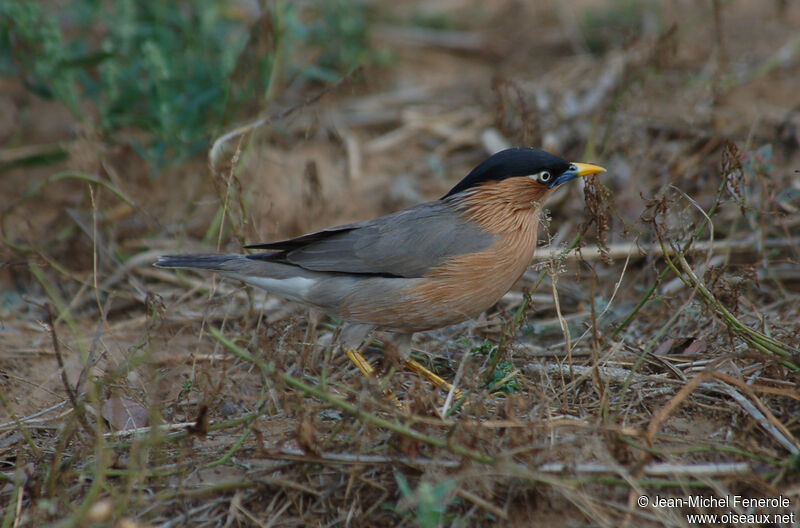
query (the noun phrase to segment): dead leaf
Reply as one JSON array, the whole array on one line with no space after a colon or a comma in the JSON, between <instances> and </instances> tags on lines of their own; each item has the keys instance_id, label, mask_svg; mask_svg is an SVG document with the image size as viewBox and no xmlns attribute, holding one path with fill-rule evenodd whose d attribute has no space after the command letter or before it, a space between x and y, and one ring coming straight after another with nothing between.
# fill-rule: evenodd
<instances>
[{"instance_id":1,"label":"dead leaf","mask_svg":"<svg viewBox=\"0 0 800 528\"><path fill-rule=\"evenodd\" d=\"M112 428L123 431L133 430L146 426L149 414L146 408L136 401L126 397L112 397L107 399L103 406L102 415Z\"/></svg>"}]
</instances>

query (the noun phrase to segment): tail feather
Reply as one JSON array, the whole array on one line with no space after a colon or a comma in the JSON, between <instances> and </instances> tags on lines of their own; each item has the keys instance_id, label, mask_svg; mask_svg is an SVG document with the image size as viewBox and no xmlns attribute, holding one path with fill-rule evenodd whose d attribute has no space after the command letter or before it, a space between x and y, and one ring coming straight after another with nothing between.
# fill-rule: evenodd
<instances>
[{"instance_id":1,"label":"tail feather","mask_svg":"<svg viewBox=\"0 0 800 528\"><path fill-rule=\"evenodd\" d=\"M194 255L170 255L160 256L154 264L155 267L164 268L199 269L204 269L216 271L224 271L230 269L231 265L238 261L245 258L244 255L226 254L198 254Z\"/></svg>"},{"instance_id":2,"label":"tail feather","mask_svg":"<svg viewBox=\"0 0 800 528\"><path fill-rule=\"evenodd\" d=\"M215 272L247 282L254 283L253 279L262 278L280 280L296 278L303 278L316 280L324 278L326 274L309 270L290 264L278 262L274 262L260 258L263 254L252 255L232 254L191 254L189 255L167 255L159 257L154 266L160 268L173 268L203 270L207 270ZM256 284L265 289L271 289L262 284Z\"/></svg>"},{"instance_id":3,"label":"tail feather","mask_svg":"<svg viewBox=\"0 0 800 528\"><path fill-rule=\"evenodd\" d=\"M174 268L208 270L219 273L227 277L239 280L271 292L305 304L318 305L308 299L309 290L321 279L325 279L325 274L318 272L306 270L290 264L250 258L246 255L234 254L201 254L197 255L172 255L160 256L154 266L161 268ZM326 306L319 305L324 310Z\"/></svg>"}]
</instances>

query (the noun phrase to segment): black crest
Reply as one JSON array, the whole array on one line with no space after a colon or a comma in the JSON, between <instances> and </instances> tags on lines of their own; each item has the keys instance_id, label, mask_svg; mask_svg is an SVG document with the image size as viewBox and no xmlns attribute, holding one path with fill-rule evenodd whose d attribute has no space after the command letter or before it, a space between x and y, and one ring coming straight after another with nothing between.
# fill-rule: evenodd
<instances>
[{"instance_id":1,"label":"black crest","mask_svg":"<svg viewBox=\"0 0 800 528\"><path fill-rule=\"evenodd\" d=\"M550 171L555 178L569 169L570 163L545 151L531 148L510 148L492 155L477 166L463 179L446 194L443 199L488 181L499 181L512 177L531 175L546 170Z\"/></svg>"}]
</instances>

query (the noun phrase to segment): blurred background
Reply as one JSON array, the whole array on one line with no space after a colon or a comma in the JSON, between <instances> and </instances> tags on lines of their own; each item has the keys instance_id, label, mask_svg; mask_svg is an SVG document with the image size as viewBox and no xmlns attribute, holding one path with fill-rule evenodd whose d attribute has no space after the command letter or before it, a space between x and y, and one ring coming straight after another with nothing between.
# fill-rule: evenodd
<instances>
[{"instance_id":1,"label":"blurred background","mask_svg":"<svg viewBox=\"0 0 800 528\"><path fill-rule=\"evenodd\" d=\"M441 196L489 154L506 146L538 146L570 160L596 163L609 169L583 193L583 183L568 186L552 199L543 259L583 234L580 244L600 252L560 264L562 280L534 269L485 320L424 338L416 345L446 357L502 351L510 334L525 351L503 360L506 371L543 375L530 359L565 343L552 293L555 281L574 336L584 332L599 306L602 331L625 340L620 361L629 368L646 344L663 353L752 359L753 350L731 345L731 333L709 310L691 305L690 295L672 275L656 292L659 299L622 324L665 266L658 259L658 235L676 247L686 243L709 210L715 209L713 237L728 253L701 270L719 297L748 317L749 324L798 347L800 274L800 3L787 0L578 0L569 2L505 0L323 1L4 0L0 5L0 391L8 396L0 411L0 422L33 414L66 398L52 348L55 339L72 384L105 379L101 393L117 404L171 422L193 419L199 402L210 405L213 420L252 406L264 380L232 367L221 383L217 364L196 367L220 349L203 331L209 321L222 325L253 349L278 350L312 377L330 357L302 345L313 332L302 309L230 283L220 285L150 268L158 254L195 251L240 251L240 245L289 237L340 223L369 218ZM360 521L391 525L414 518L391 508L368 509L379 493L363 483L337 490L316 514L292 505L294 519L343 520L354 495ZM526 522L537 508L526 503L470 518L475 495L498 496L466 478L453 477L467 494L451 504L453 486L426 488L468 523L513 518ZM730 422L705 401L691 420L673 423L676 431L701 441ZM781 458L785 454L758 427L742 425L726 442ZM19 435L0 445L0 496L12 497ZM621 509L592 520L617 526L629 488L593 489L591 512L605 501L617 501ZM382 467L370 477L384 486L389 500L413 501L392 470ZM599 433L587 444L604 448L561 452L565 460L602 458L619 447ZM284 437L291 438L307 414L288 412L301 404L280 392ZM67 468L61 478L73 484L52 510L86 497L79 478ZM545 504L564 506L553 518L587 522L572 504L549 497ZM548 395L557 415L577 402L557 391ZM28 445L50 446L57 435L45 427ZM551 417L526 396L525 417ZM40 460L25 471L58 481ZM533 300L536 316L522 294L542 283ZM772 406L791 415L796 398ZM593 350L611 353L612 343L595 341ZM599 406L573 412L607 417ZM458 364L442 363L445 376L452 379ZM664 320L688 306L685 313L662 329ZM21 510L36 520L54 513ZM525 317L509 331L509 314ZM529 394L521 379L512 391ZM516 414L510 406L493 418ZM150 520L173 507L161 505ZM626 414L619 422L642 424ZM116 410L102 412L112 424Z\"/></svg>"},{"instance_id":2,"label":"blurred background","mask_svg":"<svg viewBox=\"0 0 800 528\"><path fill-rule=\"evenodd\" d=\"M604 181L615 193L625 221L634 222L641 209L640 195L670 181L690 194L709 185L722 138L734 139L743 150L770 148L781 163L798 166L798 5L780 1L680 1L474 2L454 0L426 2L161 2L93 1L26 2L10 0L0 10L0 111L0 191L6 198L5 240L30 251L33 240L55 252L78 244L89 255L88 241L68 212L89 209L86 185L71 177L56 185L44 185L29 204L13 204L32 187L64 169L111 181L137 205L127 208L111 195L100 197L98 223L111 243L130 243L154 234L217 243L215 174L207 169L210 142L237 126L294 108L294 112L228 142L217 163L228 162L237 145L240 149L236 169L247 241L290 236L334 222L363 218L442 194L493 148L484 135L497 132L503 144L541 147L570 159L600 162L612 170ZM229 224L220 239L236 247ZM326 90L326 96L310 105L302 103Z\"/></svg>"}]
</instances>

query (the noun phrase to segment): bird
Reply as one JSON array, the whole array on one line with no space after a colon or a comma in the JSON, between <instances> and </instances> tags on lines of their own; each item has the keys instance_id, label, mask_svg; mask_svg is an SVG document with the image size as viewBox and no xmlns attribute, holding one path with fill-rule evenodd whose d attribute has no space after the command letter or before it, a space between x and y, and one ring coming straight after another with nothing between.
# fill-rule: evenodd
<instances>
[{"instance_id":1,"label":"bird","mask_svg":"<svg viewBox=\"0 0 800 528\"><path fill-rule=\"evenodd\" d=\"M251 285L345 321L339 340L344 352L366 377L374 377L374 369L358 350L375 329L395 334L394 344L405 366L446 391L452 386L409 356L412 334L441 328L475 318L495 304L526 271L533 259L542 212L548 197L560 186L574 178L607 172L603 167L587 163L570 162L545 151L523 146L498 151L481 162L441 198L380 217L332 227L285 240L243 246L258 253L228 254L165 255L158 258L155 267L207 270Z\"/></svg>"}]
</instances>

